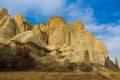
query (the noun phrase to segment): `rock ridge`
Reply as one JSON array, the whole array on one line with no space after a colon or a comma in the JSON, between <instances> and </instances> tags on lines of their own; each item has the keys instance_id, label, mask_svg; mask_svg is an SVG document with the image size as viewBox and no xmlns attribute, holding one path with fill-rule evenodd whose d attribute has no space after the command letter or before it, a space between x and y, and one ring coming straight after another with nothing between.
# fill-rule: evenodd
<instances>
[{"instance_id":1,"label":"rock ridge","mask_svg":"<svg viewBox=\"0 0 120 80\"><path fill-rule=\"evenodd\" d=\"M81 21L77 21L71 24L69 24L62 18L58 16L54 16L50 18L46 24L44 23L39 24L41 25L33 25L26 21L22 15L23 14L18 14L13 18L11 18L8 14L8 13L7 9L2 9L4 10L0 11L0 49L4 47L1 45L5 45L9 46L11 54L16 54L16 51L18 47L21 47L26 46L30 48L31 49L30 56L35 60L37 64L37 68L41 69L42 70L48 70L50 69L59 71L64 70L83 70L83 65L85 69L86 68L85 66L92 68L92 70L95 70L96 67L92 65L100 65L101 69L105 68L103 71L109 67L104 66L109 62L106 63L106 61L110 61L108 59L108 53L107 49L105 45L102 41L97 39L94 35L87 30L84 25Z\"/></svg>"}]
</instances>

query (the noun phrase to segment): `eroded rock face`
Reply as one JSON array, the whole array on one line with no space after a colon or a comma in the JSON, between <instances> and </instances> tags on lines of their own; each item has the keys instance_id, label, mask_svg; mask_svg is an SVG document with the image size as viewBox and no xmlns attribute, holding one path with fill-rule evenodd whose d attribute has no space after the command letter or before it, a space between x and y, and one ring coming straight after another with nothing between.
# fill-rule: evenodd
<instances>
[{"instance_id":1,"label":"eroded rock face","mask_svg":"<svg viewBox=\"0 0 120 80\"><path fill-rule=\"evenodd\" d=\"M71 55L72 62L74 61L76 63L80 63L85 62L85 54L86 56L85 52L88 51L88 53L91 63L98 63L104 66L105 62L105 58L109 55L107 55L107 50L105 46L101 41L96 39L93 34L87 31L84 26L80 21L75 22L71 25L67 24L62 18L58 17L51 17L49 21L47 26L47 30L46 30L49 36L48 37L48 45L53 45L58 47L61 48L66 45L66 48L69 47L73 49L74 50L70 53L70 50L68 50L69 53L65 52L63 52L63 54L67 54L66 53ZM99 56L99 61L98 59Z\"/></svg>"},{"instance_id":2,"label":"eroded rock face","mask_svg":"<svg viewBox=\"0 0 120 80\"><path fill-rule=\"evenodd\" d=\"M45 23L42 22L39 27L40 27L41 31L45 32L46 31L46 27Z\"/></svg>"},{"instance_id":3,"label":"eroded rock face","mask_svg":"<svg viewBox=\"0 0 120 80\"><path fill-rule=\"evenodd\" d=\"M3 9L0 13L0 43L4 44L9 40L16 35L16 30L14 30L18 27L15 27L13 22L9 15L8 14L7 10L5 9Z\"/></svg>"},{"instance_id":4,"label":"eroded rock face","mask_svg":"<svg viewBox=\"0 0 120 80\"><path fill-rule=\"evenodd\" d=\"M8 14L7 8L6 10L4 7L4 9L0 11L0 43L6 44L11 38L20 33L24 32L28 30L32 30L32 28L31 24L30 24L26 21L25 20L21 14L18 14L13 20Z\"/></svg>"},{"instance_id":5,"label":"eroded rock face","mask_svg":"<svg viewBox=\"0 0 120 80\"><path fill-rule=\"evenodd\" d=\"M14 20L16 23L20 31L20 33L24 32L28 30L31 30L32 29L32 25L23 18L22 14L17 14L14 19Z\"/></svg>"},{"instance_id":6,"label":"eroded rock face","mask_svg":"<svg viewBox=\"0 0 120 80\"><path fill-rule=\"evenodd\" d=\"M30 54L31 57L35 60L37 64L36 67L42 70L56 70L56 71L72 69L81 69L81 65L86 64L90 66L92 64L98 64L103 67L105 67L105 63L107 56L108 58L108 53L106 48L103 42L95 38L95 37L92 33L88 32L82 22L78 21L73 23L74 24L67 24L65 20L63 18L56 16L51 17L48 22L47 24L41 23L39 27L39 25L34 25L32 28L32 25L25 20L21 14L18 14L14 19L10 18L6 9L2 9L4 10L0 11L0 43L7 44L10 48L14 55L18 47L26 46L28 47L32 50Z\"/></svg>"},{"instance_id":7,"label":"eroded rock face","mask_svg":"<svg viewBox=\"0 0 120 80\"><path fill-rule=\"evenodd\" d=\"M36 36L40 38L40 39L46 43L47 43L47 36L44 31L42 31L38 25L34 25L32 30L35 34Z\"/></svg>"}]
</instances>

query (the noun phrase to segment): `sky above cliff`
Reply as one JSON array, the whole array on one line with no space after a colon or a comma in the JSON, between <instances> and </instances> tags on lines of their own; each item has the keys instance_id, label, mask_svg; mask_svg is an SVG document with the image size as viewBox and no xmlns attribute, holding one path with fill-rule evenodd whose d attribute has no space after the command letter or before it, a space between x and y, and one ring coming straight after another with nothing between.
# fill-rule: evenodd
<instances>
[{"instance_id":1,"label":"sky above cliff","mask_svg":"<svg viewBox=\"0 0 120 80\"><path fill-rule=\"evenodd\" d=\"M44 22L46 23L51 16L55 16L55 15L63 17L67 22L71 24L72 22L77 21L79 20L83 22L88 31L93 32L97 38L102 40L106 45L111 59L114 60L114 58L116 55L119 59L119 63L120 61L120 7L119 5L120 1L118 0L0 0L0 9L5 8L9 9L9 13L13 18L16 14L21 13L22 13L26 20L33 24L41 24L39 23Z\"/></svg>"}]
</instances>

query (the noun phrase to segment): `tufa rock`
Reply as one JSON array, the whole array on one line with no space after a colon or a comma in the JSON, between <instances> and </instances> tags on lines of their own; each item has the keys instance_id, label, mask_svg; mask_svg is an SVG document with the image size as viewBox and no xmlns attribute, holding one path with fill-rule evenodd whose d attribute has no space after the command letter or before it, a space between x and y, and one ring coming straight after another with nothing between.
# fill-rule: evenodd
<instances>
[{"instance_id":1,"label":"tufa rock","mask_svg":"<svg viewBox=\"0 0 120 80\"><path fill-rule=\"evenodd\" d=\"M9 17L11 16L5 16L4 19L1 20L0 34L0 43L6 44L6 42L10 40L10 39L16 35L16 31L17 27L15 26L14 25L14 24L11 18Z\"/></svg>"},{"instance_id":2,"label":"tufa rock","mask_svg":"<svg viewBox=\"0 0 120 80\"><path fill-rule=\"evenodd\" d=\"M51 70L56 71L75 70L82 70L87 67L90 67L90 70L94 70L95 65L100 65L100 67L105 68L112 69L116 66L108 59L108 53L106 47L103 42L95 38L95 37L92 33L88 32L82 22L78 21L73 23L74 24L67 24L65 20L63 18L56 16L51 17L48 22L47 24L41 23L40 26L36 25L33 26L29 23L23 18L22 14L19 14L13 19L9 16L7 11L6 9L2 9L4 10L0 11L0 48L2 48L4 44L5 45L9 46L12 53L15 54L16 54L17 47L21 47L25 46L29 47L32 51L31 51L30 55L36 62L36 68L37 68L44 71L44 70L48 71ZM111 66L112 67L107 66L110 62Z\"/></svg>"},{"instance_id":3,"label":"tufa rock","mask_svg":"<svg viewBox=\"0 0 120 80\"><path fill-rule=\"evenodd\" d=\"M40 25L40 29L44 32L46 31L46 25L42 22Z\"/></svg>"},{"instance_id":4,"label":"tufa rock","mask_svg":"<svg viewBox=\"0 0 120 80\"><path fill-rule=\"evenodd\" d=\"M20 33L24 32L28 30L32 30L32 25L23 18L22 14L17 14L14 19L14 20L16 23L20 31Z\"/></svg>"}]
</instances>

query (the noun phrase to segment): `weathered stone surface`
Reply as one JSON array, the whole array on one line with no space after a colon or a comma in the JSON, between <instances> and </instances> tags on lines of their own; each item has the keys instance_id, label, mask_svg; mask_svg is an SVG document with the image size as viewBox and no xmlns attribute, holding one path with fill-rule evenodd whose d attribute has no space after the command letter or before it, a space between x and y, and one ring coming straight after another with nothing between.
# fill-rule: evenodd
<instances>
[{"instance_id":1,"label":"weathered stone surface","mask_svg":"<svg viewBox=\"0 0 120 80\"><path fill-rule=\"evenodd\" d=\"M14 19L14 20L16 23L20 31L20 33L24 32L28 30L32 30L32 25L23 18L22 14L17 14Z\"/></svg>"},{"instance_id":2,"label":"weathered stone surface","mask_svg":"<svg viewBox=\"0 0 120 80\"><path fill-rule=\"evenodd\" d=\"M63 70L76 69L81 69L81 65L83 68L83 65L88 67L89 65L91 69L91 67L96 64L102 66L102 67L106 67L106 60L108 56L108 53L106 48L103 42L95 38L95 37L92 33L88 32L82 22L78 21L73 23L74 24L67 24L65 20L63 18L56 16L51 17L48 22L47 24L41 23L40 26L36 25L33 26L25 20L21 14L19 14L13 19L9 16L7 11L6 9L2 9L4 10L0 11L0 43L3 44L0 46L1 48L4 46L1 46L4 44L8 45L13 53L16 54L17 47L27 46L28 47L32 50L30 54L30 55L36 62L37 63L36 68L38 68L41 70L54 70L59 71Z\"/></svg>"},{"instance_id":3,"label":"weathered stone surface","mask_svg":"<svg viewBox=\"0 0 120 80\"><path fill-rule=\"evenodd\" d=\"M19 34L13 37L10 41L14 41L19 42L24 44L31 43L32 43L41 47L45 47L47 45L35 35L33 31L26 31L26 32Z\"/></svg>"},{"instance_id":4,"label":"weathered stone surface","mask_svg":"<svg viewBox=\"0 0 120 80\"><path fill-rule=\"evenodd\" d=\"M0 19L5 16L8 15L8 12L6 8L5 8L1 10L0 13Z\"/></svg>"},{"instance_id":5,"label":"weathered stone surface","mask_svg":"<svg viewBox=\"0 0 120 80\"><path fill-rule=\"evenodd\" d=\"M3 9L0 14L0 43L6 44L6 42L16 35L16 28L18 27L15 27L13 21L8 14L7 10L5 9Z\"/></svg>"},{"instance_id":6,"label":"weathered stone surface","mask_svg":"<svg viewBox=\"0 0 120 80\"><path fill-rule=\"evenodd\" d=\"M88 54L90 58L91 63L98 63L104 66L105 62L105 58L109 55L107 55L107 51L104 44L100 41L95 38L93 34L88 32L85 28L83 24L79 21L75 22L71 25L66 24L62 18L58 17L51 17L47 25L47 31L49 32L47 32L49 36L48 37L48 45L53 45L61 48L62 47L65 45L67 45L67 47L65 49L69 47L72 47L73 49L72 53L69 49L67 52L62 52L65 54L71 55L71 59L73 59L70 61L73 61L77 63L80 63L85 62L85 52L88 51ZM100 58L99 59L98 61L98 54Z\"/></svg>"},{"instance_id":7,"label":"weathered stone surface","mask_svg":"<svg viewBox=\"0 0 120 80\"><path fill-rule=\"evenodd\" d=\"M46 27L45 23L42 22L40 25L40 27L41 31L45 32L46 31Z\"/></svg>"},{"instance_id":8,"label":"weathered stone surface","mask_svg":"<svg viewBox=\"0 0 120 80\"><path fill-rule=\"evenodd\" d=\"M32 30L38 38L39 38L46 43L47 43L47 37L44 31L42 31L38 25L34 25Z\"/></svg>"},{"instance_id":9,"label":"weathered stone surface","mask_svg":"<svg viewBox=\"0 0 120 80\"><path fill-rule=\"evenodd\" d=\"M42 32L39 26L38 25L34 25L32 30L35 34L36 36L41 38L43 40Z\"/></svg>"}]
</instances>

